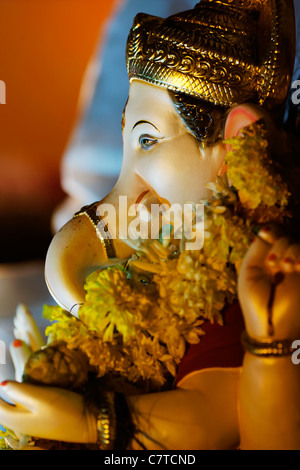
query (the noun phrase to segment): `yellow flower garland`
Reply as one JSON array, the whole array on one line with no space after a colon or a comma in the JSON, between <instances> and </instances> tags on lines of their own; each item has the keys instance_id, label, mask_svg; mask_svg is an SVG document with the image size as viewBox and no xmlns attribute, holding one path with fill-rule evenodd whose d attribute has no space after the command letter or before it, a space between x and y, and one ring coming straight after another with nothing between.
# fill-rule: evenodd
<instances>
[{"instance_id":1,"label":"yellow flower garland","mask_svg":"<svg viewBox=\"0 0 300 470\"><path fill-rule=\"evenodd\" d=\"M84 305L80 307L78 319L58 307L45 307L44 315L54 323L46 329L46 334L54 341L64 341L69 349L80 349L87 357L92 370L99 376L112 372L133 383L145 381L156 389L162 386L168 377L175 375L177 365L184 355L186 343L197 343L203 333L200 325L206 320L222 323L222 311L225 305L237 298L237 275L258 223L280 222L289 215L287 209L289 194L287 186L276 172L268 152L263 127L256 123L244 129L243 134L228 141L232 149L226 156L227 175L208 186L214 191L213 199L205 201L205 216L206 236L203 248L197 251L182 250L178 240L170 239L162 244L157 240L141 241L137 250L125 266L117 266L94 272L87 279L85 288L87 293Z\"/></svg>"}]
</instances>

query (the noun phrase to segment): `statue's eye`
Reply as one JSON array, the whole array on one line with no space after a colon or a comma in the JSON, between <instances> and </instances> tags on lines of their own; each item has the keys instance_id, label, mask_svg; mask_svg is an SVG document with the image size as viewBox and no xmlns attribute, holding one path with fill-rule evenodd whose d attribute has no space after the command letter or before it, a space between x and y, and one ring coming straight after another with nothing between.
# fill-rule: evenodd
<instances>
[{"instance_id":1,"label":"statue's eye","mask_svg":"<svg viewBox=\"0 0 300 470\"><path fill-rule=\"evenodd\" d=\"M140 148L143 150L148 150L154 145L158 142L158 140L150 136L146 135L142 135L139 139Z\"/></svg>"}]
</instances>

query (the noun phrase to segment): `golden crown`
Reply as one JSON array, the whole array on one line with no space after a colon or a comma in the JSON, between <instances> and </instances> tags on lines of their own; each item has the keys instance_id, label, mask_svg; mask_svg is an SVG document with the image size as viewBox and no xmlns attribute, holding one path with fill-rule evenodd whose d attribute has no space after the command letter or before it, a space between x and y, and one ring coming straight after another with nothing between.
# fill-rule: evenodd
<instances>
[{"instance_id":1,"label":"golden crown","mask_svg":"<svg viewBox=\"0 0 300 470\"><path fill-rule=\"evenodd\" d=\"M295 50L295 30L293 0L202 0L195 8L169 17L165 19L141 13L136 16L128 38L126 53L127 68L130 80L137 78L168 89L185 93L218 105L229 107L235 104L248 101L257 103L273 111L280 109L287 95L293 70Z\"/></svg>"}]
</instances>

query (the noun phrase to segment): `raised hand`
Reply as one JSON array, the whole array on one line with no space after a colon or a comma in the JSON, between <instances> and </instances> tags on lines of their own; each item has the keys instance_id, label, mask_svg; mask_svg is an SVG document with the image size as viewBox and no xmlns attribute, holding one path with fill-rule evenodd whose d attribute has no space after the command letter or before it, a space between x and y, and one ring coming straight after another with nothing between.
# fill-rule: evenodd
<instances>
[{"instance_id":1,"label":"raised hand","mask_svg":"<svg viewBox=\"0 0 300 470\"><path fill-rule=\"evenodd\" d=\"M239 299L244 315L247 331L250 337L258 340L277 339L300 339L300 245L286 237L280 237L273 231L265 229L261 231L251 246L245 258L240 272L238 286Z\"/></svg>"}]
</instances>

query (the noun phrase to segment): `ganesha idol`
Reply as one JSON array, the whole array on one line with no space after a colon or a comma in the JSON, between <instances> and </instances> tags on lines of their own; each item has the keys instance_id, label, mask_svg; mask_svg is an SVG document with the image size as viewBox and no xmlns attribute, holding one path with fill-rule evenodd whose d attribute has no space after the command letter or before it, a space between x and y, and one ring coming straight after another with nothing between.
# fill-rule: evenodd
<instances>
[{"instance_id":1,"label":"ganesha idol","mask_svg":"<svg viewBox=\"0 0 300 470\"><path fill-rule=\"evenodd\" d=\"M300 334L300 252L294 214L298 205L289 142L281 128L283 107L289 90L294 58L294 16L292 0L202 0L195 8L164 19L144 14L137 14L128 38L126 57L130 88L122 119L124 148L122 169L116 186L103 200L81 209L55 236L48 250L45 270L47 285L59 307L45 307L45 313L53 322L47 332L48 344L26 356L22 381L3 381L1 387L9 400L0 402L0 423L12 434L4 442L26 442L27 447L55 449L60 445L109 450L124 449L300 449L300 369L292 359ZM184 228L177 238L170 222L168 232L161 223L156 237L131 236L130 230L120 233L120 200L126 198L127 207L143 207L145 221L153 203L167 208L190 203L202 205L202 247L188 248ZM103 207L115 207L115 212L100 212ZM128 228L135 217L126 213Z\"/></svg>"}]
</instances>

